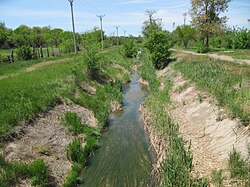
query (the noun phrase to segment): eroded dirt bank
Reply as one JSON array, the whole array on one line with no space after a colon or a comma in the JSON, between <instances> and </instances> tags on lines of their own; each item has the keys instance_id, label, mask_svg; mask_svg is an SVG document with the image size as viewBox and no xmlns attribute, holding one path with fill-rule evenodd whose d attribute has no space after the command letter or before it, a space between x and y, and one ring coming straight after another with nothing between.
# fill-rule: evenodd
<instances>
[{"instance_id":1,"label":"eroded dirt bank","mask_svg":"<svg viewBox=\"0 0 250 187\"><path fill-rule=\"evenodd\" d=\"M250 141L250 132L249 128L242 125L239 120L229 118L225 109L218 106L216 99L209 94L198 90L195 85L184 79L180 73L169 67L168 67L163 70L157 72L157 76L161 82L160 89L163 89L165 85L163 80L171 80L172 84L172 89L170 93L170 104L166 102L166 105L170 105L170 110L166 111L173 122L178 123L180 127L180 133L184 140L186 147L188 147L191 141L191 151L193 155L193 164L194 166L193 175L198 176L202 178L206 177L210 178L213 170L222 169L224 174L224 186L233 186L233 182L229 179L228 164L229 154L234 148L241 153L246 159L249 155L247 146ZM158 161L157 160L156 170L160 170L160 167L166 157L167 147L167 138L154 131L150 121L150 114L144 106L141 106L142 118L144 122L145 128L149 133L151 143L156 152Z\"/></svg>"}]
</instances>

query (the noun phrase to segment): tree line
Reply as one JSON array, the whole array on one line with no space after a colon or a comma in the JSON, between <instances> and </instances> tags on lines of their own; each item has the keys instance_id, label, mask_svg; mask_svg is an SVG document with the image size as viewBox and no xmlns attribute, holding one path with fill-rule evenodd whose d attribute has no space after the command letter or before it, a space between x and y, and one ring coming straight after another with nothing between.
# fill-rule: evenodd
<instances>
[{"instance_id":1,"label":"tree line","mask_svg":"<svg viewBox=\"0 0 250 187\"><path fill-rule=\"evenodd\" d=\"M0 61L7 60L11 62L13 61L14 56L19 60L39 59L40 58L55 56L60 56L60 55L73 52L74 50L73 32L69 31L65 31L61 29L57 28L52 29L52 28L48 26L44 27L34 27L32 28L25 25L21 25L15 29L10 29L6 27L4 22L0 22L0 49L9 50L8 56L1 57L1 52L0 55ZM101 40L101 30L96 27L91 30L81 34L80 33L76 33L77 50L79 51L89 44L94 43L100 44ZM110 46L117 45L117 40L116 36L109 37L105 36L105 47ZM123 38L120 38L119 45L123 40Z\"/></svg>"}]
</instances>

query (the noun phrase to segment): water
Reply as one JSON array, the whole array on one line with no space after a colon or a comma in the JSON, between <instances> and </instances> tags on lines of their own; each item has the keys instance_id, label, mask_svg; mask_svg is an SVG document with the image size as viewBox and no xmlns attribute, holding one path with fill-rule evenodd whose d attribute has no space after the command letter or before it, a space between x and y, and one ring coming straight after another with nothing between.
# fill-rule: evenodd
<instances>
[{"instance_id":1,"label":"water","mask_svg":"<svg viewBox=\"0 0 250 187\"><path fill-rule=\"evenodd\" d=\"M104 186L119 187L131 187L150 186L151 182L150 172L152 171L153 155L150 147L149 140L143 128L143 126L140 120L140 115L138 108L143 100L145 93L139 82L139 77L137 73L133 73L131 83L124 88L123 103L124 101L124 110L119 112L113 113L110 118L110 123L107 131L103 133L101 140L101 147L96 151L94 156L90 160L89 165L83 173L84 187L100 187Z\"/></svg>"}]
</instances>

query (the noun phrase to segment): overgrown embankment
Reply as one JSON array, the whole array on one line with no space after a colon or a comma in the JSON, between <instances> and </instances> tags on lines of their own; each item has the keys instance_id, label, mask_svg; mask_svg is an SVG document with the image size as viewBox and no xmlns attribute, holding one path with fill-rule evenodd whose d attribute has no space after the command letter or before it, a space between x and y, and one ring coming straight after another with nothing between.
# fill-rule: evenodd
<instances>
[{"instance_id":1,"label":"overgrown embankment","mask_svg":"<svg viewBox=\"0 0 250 187\"><path fill-rule=\"evenodd\" d=\"M124 59L120 54L117 48L113 48L100 53L91 54L88 50L85 54L78 54L70 62L58 63L45 66L30 72L23 72L15 76L0 80L1 90L1 102L0 106L1 140L3 144L1 150L2 155L0 165L1 170L0 179L0 183L4 186L12 186L21 184L28 185L48 186L55 185L74 186L82 181L78 178L80 170L86 162L86 158L91 154L92 150L98 147L98 138L102 128L107 122L113 104L121 102L121 94L120 90L122 83L128 79L128 72L133 61Z\"/></svg>"},{"instance_id":2,"label":"overgrown embankment","mask_svg":"<svg viewBox=\"0 0 250 187\"><path fill-rule=\"evenodd\" d=\"M161 83L166 84L159 89L159 79L156 78L155 72L149 59L146 53L144 53L142 58L143 62L139 69L143 78L148 80L150 86L150 90L149 94L146 99L141 108L143 121L144 121L145 127L149 134L152 145L156 152L158 161L155 170L154 174L159 185L164 186L196 186L201 185L205 186L208 182L205 180L199 179L191 175L193 167L192 161L193 157L189 147L185 147L184 141L179 132L179 125L173 122L170 118L168 113L169 113L171 109L169 93L171 89L172 85L170 81L166 80Z\"/></svg>"},{"instance_id":3,"label":"overgrown embankment","mask_svg":"<svg viewBox=\"0 0 250 187\"><path fill-rule=\"evenodd\" d=\"M148 82L156 82L155 86L150 85L150 93L141 108L143 118L146 130L149 132L152 145L156 151L158 161L156 167L156 176L160 181L160 185L173 186L207 186L208 184L233 186L231 185L249 186L249 142L250 138L249 129L241 124L248 125L249 113L244 106L249 102L248 72L248 66L244 66L225 62L218 62L211 60L207 61L203 58L193 58L181 55L182 60L176 63L171 64L176 70L170 67L157 72L157 78L153 72L149 58L142 57L148 61L142 63L140 68L143 78L148 80ZM180 73L179 70L183 73L185 77L194 81L195 85L189 80L185 80ZM150 71L149 80L143 71ZM231 118L227 115L229 110ZM237 116L240 120L233 118Z\"/></svg>"},{"instance_id":4,"label":"overgrown embankment","mask_svg":"<svg viewBox=\"0 0 250 187\"><path fill-rule=\"evenodd\" d=\"M224 106L228 108L230 112L232 117L236 117L240 118L243 124L249 125L250 121L250 70L249 66L245 65L234 64L229 62L216 60L205 57L194 57L187 55L182 55L181 60L173 67L178 70L187 78L195 82L198 87L209 92L216 97L220 105Z\"/></svg>"}]
</instances>

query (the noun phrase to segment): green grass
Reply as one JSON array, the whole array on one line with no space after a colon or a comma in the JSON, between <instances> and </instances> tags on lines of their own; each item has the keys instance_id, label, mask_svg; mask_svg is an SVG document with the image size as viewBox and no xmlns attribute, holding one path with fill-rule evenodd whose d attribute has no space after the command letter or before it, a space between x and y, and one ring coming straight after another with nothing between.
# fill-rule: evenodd
<instances>
[{"instance_id":1,"label":"green grass","mask_svg":"<svg viewBox=\"0 0 250 187\"><path fill-rule=\"evenodd\" d=\"M223 172L220 168L220 170L213 170L212 173L211 182L218 187L221 187L223 184Z\"/></svg>"},{"instance_id":2,"label":"green grass","mask_svg":"<svg viewBox=\"0 0 250 187\"><path fill-rule=\"evenodd\" d=\"M168 143L168 148L166 158L163 164L162 169L161 181L163 182L164 186L168 186L172 187L177 186L183 187L190 186L207 186L208 184L207 180L203 179L193 178L191 176L191 172L193 168L192 161L193 158L190 149L191 144L186 151L183 138L179 135L179 128L178 124L173 123L167 113L170 110L169 107L170 100L169 93L172 87L172 83L168 80L165 80L166 87L162 90L158 90L159 85L159 81L156 77L155 72L150 74L150 83L156 85L150 85L151 89L143 104L147 109L150 115L152 124L151 124L155 132L165 138ZM151 69L151 64L149 63L145 64L142 60L142 66L149 66L147 67L140 68L142 75L145 69ZM147 78L147 76L144 77Z\"/></svg>"},{"instance_id":3,"label":"green grass","mask_svg":"<svg viewBox=\"0 0 250 187\"><path fill-rule=\"evenodd\" d=\"M181 61L182 62L175 63L174 68L180 71L186 78L190 79L195 82L198 87L209 92L216 97L220 105L225 106L228 108L233 118L234 117L239 117L244 125L248 125L250 121L250 67L246 65L243 65L220 61L218 60L213 60L206 57L187 57L186 59Z\"/></svg>"},{"instance_id":4,"label":"green grass","mask_svg":"<svg viewBox=\"0 0 250 187\"><path fill-rule=\"evenodd\" d=\"M215 53L221 55L231 56L232 58L237 59L250 60L250 50L246 49L232 49L220 48L216 48L210 47L208 52L209 54L213 54ZM174 49L180 50L189 51L197 53L197 48L194 46L190 46L187 48L186 48L179 46L174 46Z\"/></svg>"},{"instance_id":5,"label":"green grass","mask_svg":"<svg viewBox=\"0 0 250 187\"><path fill-rule=\"evenodd\" d=\"M81 138L76 138L68 147L66 151L69 159L75 164L65 182L65 186L77 186L74 184L79 183L79 172L86 162L87 158L98 145L98 139L102 128L108 120L112 102L117 101L121 102L122 98L121 89L123 82L127 81L129 77L123 70L112 67L111 64L119 64L129 71L135 61L125 59L121 56L118 48L112 48L99 53L100 57L105 59L106 65L104 73L109 78L109 82L101 85L96 82L89 77L87 72L87 68L83 54L71 55L75 57L68 62L53 64L28 73L21 70L27 66L20 64L5 65L6 71L2 70L5 74L18 72L17 76L10 77L0 80L0 125L0 135L1 141L8 140L20 122L35 117L38 113L47 111L61 100L60 98L65 97L70 99L76 103L93 111L95 116L98 119L99 125L98 129L94 129L85 124L81 124L80 120L75 113L67 113L64 120L66 126L70 132L77 136L84 135L87 144L83 147ZM7 167L0 166L3 174L1 180L10 186L12 179L16 182L23 177L31 178L35 185L42 186L47 186L47 180L42 180L42 176L46 173L40 161L34 167L40 167L40 175L37 170L33 170L32 167L19 167L22 168L29 168L29 172L16 172L15 165L19 166L20 163L8 164L0 160ZM97 88L96 94L91 96L80 88L83 80ZM40 154L47 154L48 150L45 148L40 150ZM74 98L75 91L79 91L80 98ZM28 67L33 62L28 62Z\"/></svg>"},{"instance_id":6,"label":"green grass","mask_svg":"<svg viewBox=\"0 0 250 187\"><path fill-rule=\"evenodd\" d=\"M72 54L68 54L60 57L53 57L41 59L36 60L20 61L13 63L10 64L6 63L0 63L0 77L4 75L8 75L22 72L27 68L33 65L44 62L45 61L53 61L66 58L72 58L76 55Z\"/></svg>"},{"instance_id":7,"label":"green grass","mask_svg":"<svg viewBox=\"0 0 250 187\"><path fill-rule=\"evenodd\" d=\"M240 182L241 186L245 186L248 187L250 184L250 165L249 161L245 160L240 153L241 152L236 151L236 149L234 149L230 152L229 156L228 167L230 172L231 178L237 179L235 180L238 182Z\"/></svg>"},{"instance_id":8,"label":"green grass","mask_svg":"<svg viewBox=\"0 0 250 187\"><path fill-rule=\"evenodd\" d=\"M149 56L149 53L145 48L143 52L142 52L140 61L143 62L140 65L140 67L138 69L142 78L145 80L147 80L149 82L149 86L152 92L153 91L157 91L160 84L158 79L156 77L155 72L155 68Z\"/></svg>"},{"instance_id":9,"label":"green grass","mask_svg":"<svg viewBox=\"0 0 250 187\"><path fill-rule=\"evenodd\" d=\"M18 183L21 179L25 179L30 178L33 186L39 186L41 187L50 186L49 176L48 169L43 160L37 160L29 164L17 162L11 163L7 162L4 157L0 154L0 168L3 169L0 174L0 186L2 187L6 187L13 186Z\"/></svg>"},{"instance_id":10,"label":"green grass","mask_svg":"<svg viewBox=\"0 0 250 187\"><path fill-rule=\"evenodd\" d=\"M241 59L250 60L250 50L248 49L239 49L235 50L231 50L219 51L218 54L220 54L230 56L234 58L235 59ZM229 52L224 52L227 51Z\"/></svg>"},{"instance_id":11,"label":"green grass","mask_svg":"<svg viewBox=\"0 0 250 187\"><path fill-rule=\"evenodd\" d=\"M59 97L67 93L71 92L73 88L72 81L68 80L64 80L72 73L70 69L75 64L72 62L68 62L70 63L56 64L52 65L33 72L22 74L8 79L0 80L0 100L2 101L0 104L0 138L3 138L14 130L13 127L17 125L20 121L28 119L30 117L32 117L39 112L43 112L47 111L49 107L53 106L59 99Z\"/></svg>"}]
</instances>

